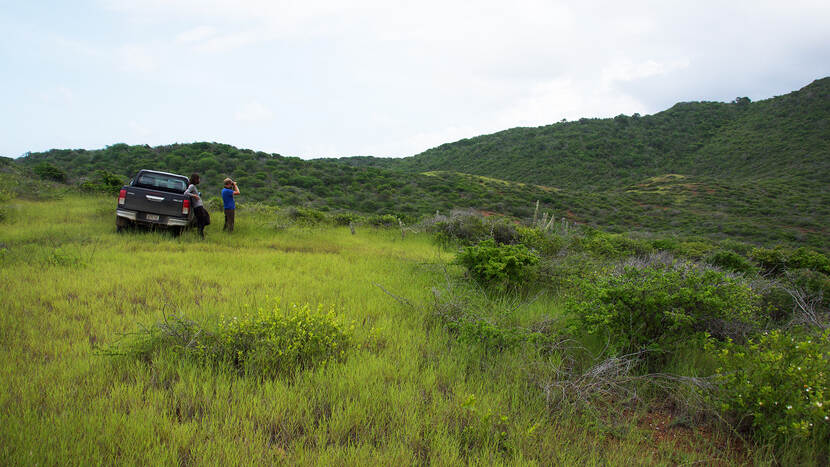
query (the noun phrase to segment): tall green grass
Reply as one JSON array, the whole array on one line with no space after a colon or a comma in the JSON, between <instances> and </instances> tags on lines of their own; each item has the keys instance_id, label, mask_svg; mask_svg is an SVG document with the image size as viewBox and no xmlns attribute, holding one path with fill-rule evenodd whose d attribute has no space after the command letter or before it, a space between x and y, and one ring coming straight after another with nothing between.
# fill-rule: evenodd
<instances>
[{"instance_id":1,"label":"tall green grass","mask_svg":"<svg viewBox=\"0 0 830 467\"><path fill-rule=\"evenodd\" d=\"M493 352L462 344L429 317L435 300L432 289L456 274L450 253L440 250L426 234L411 233L402 239L399 231L360 226L353 236L347 227L306 227L294 225L274 212L239 211L234 235L222 234L220 212L202 242L192 231L176 238L162 232L114 233L114 200L87 195L48 201L10 200L0 233L0 464L434 464L438 465L673 464L700 462L738 463L723 437L690 429L679 440L657 438L642 420L645 412L631 413L628 422L610 429L577 412L552 412L529 361L556 370L562 363L559 353L540 355L538 349L522 347ZM171 352L157 351L148 362L104 355L100 350L173 314L208 325L226 318L271 307L275 302L333 306L345 321L354 322L355 349L342 361L271 379L249 378L224 368L200 365ZM556 296L541 296L524 307L505 302L504 325L521 326L558 317L562 309Z\"/></svg>"}]
</instances>

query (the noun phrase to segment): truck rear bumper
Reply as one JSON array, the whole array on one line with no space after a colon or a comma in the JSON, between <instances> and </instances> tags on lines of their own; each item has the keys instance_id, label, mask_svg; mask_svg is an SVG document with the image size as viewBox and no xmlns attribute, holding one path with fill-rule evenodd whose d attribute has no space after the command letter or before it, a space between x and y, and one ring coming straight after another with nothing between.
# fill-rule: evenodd
<instances>
[{"instance_id":1,"label":"truck rear bumper","mask_svg":"<svg viewBox=\"0 0 830 467\"><path fill-rule=\"evenodd\" d=\"M157 220L149 220L146 213L139 213L135 211L131 211L117 208L116 213L117 216L133 221L147 224L164 225L178 227L185 227L189 225L189 220L184 218L178 218L159 215Z\"/></svg>"}]
</instances>

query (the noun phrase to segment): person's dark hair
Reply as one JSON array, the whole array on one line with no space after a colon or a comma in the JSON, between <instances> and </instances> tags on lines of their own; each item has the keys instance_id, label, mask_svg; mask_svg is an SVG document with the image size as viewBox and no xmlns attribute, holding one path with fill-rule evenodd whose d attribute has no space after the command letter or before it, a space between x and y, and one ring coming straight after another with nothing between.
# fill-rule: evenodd
<instances>
[{"instance_id":1,"label":"person's dark hair","mask_svg":"<svg viewBox=\"0 0 830 467\"><path fill-rule=\"evenodd\" d=\"M190 184L194 184L195 185L200 183L200 177L198 173L194 173L192 174L191 175L189 181Z\"/></svg>"}]
</instances>

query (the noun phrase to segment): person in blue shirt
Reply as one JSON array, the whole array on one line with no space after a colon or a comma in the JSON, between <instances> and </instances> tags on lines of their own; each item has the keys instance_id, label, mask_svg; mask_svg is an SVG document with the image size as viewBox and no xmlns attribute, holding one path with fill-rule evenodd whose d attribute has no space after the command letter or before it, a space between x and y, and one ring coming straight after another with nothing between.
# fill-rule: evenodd
<instances>
[{"instance_id":1,"label":"person in blue shirt","mask_svg":"<svg viewBox=\"0 0 830 467\"><path fill-rule=\"evenodd\" d=\"M235 216L235 200L234 196L240 194L238 187L236 182L229 178L224 179L224 187L221 192L222 199L223 199L225 218L225 223L223 229L228 232L233 232Z\"/></svg>"}]
</instances>

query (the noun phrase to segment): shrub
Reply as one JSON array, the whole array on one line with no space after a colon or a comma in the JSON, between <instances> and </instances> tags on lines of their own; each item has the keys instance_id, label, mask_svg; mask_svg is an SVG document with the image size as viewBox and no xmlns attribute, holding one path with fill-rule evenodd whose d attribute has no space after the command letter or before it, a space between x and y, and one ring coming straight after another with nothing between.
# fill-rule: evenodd
<instances>
[{"instance_id":1,"label":"shrub","mask_svg":"<svg viewBox=\"0 0 830 467\"><path fill-rule=\"evenodd\" d=\"M347 329L337 320L333 309L326 313L320 308L312 312L307 304L301 307L292 304L290 310L283 311L278 306L268 311L261 311L257 314L222 319L216 331L209 330L192 321L181 317L169 318L134 335L130 342L104 350L105 354L130 356L147 361L159 353L167 351L203 364L233 369L241 374L259 377L290 376L296 371L344 359L351 345L351 328Z\"/></svg>"},{"instance_id":2,"label":"shrub","mask_svg":"<svg viewBox=\"0 0 830 467\"><path fill-rule=\"evenodd\" d=\"M783 273L786 268L787 262L787 256L785 251L780 247L776 247L775 249L755 248L750 252L750 258L756 261L764 274L778 274Z\"/></svg>"},{"instance_id":3,"label":"shrub","mask_svg":"<svg viewBox=\"0 0 830 467\"><path fill-rule=\"evenodd\" d=\"M816 455L826 460L830 450L830 364L830 329L819 336L797 337L783 331L775 330L741 345L729 342L716 352L720 366L717 370L721 389L715 398L720 407L740 429L750 431L756 440L780 447L786 443L808 441L820 447ZM714 345L707 348L713 351Z\"/></svg>"},{"instance_id":4,"label":"shrub","mask_svg":"<svg viewBox=\"0 0 830 467\"><path fill-rule=\"evenodd\" d=\"M295 371L325 364L330 361L343 359L350 344L349 331L336 321L333 309L325 315L320 307L316 312L312 312L307 304L301 307L293 306L290 313L284 314L277 309L253 315L222 319L217 334L217 345L203 347L204 357L211 361L229 364L244 373L264 376L289 375Z\"/></svg>"},{"instance_id":5,"label":"shrub","mask_svg":"<svg viewBox=\"0 0 830 467\"><path fill-rule=\"evenodd\" d=\"M359 220L359 216L355 214L351 213L337 213L332 216L332 220L335 225L342 226L347 226L350 224Z\"/></svg>"},{"instance_id":6,"label":"shrub","mask_svg":"<svg viewBox=\"0 0 830 467\"><path fill-rule=\"evenodd\" d=\"M79 186L82 191L90 193L94 193L117 194L124 184L124 180L121 176L111 173L106 170L98 170L91 179L83 181Z\"/></svg>"},{"instance_id":7,"label":"shrub","mask_svg":"<svg viewBox=\"0 0 830 467\"><path fill-rule=\"evenodd\" d=\"M35 165L33 168L34 173L42 179L50 180L58 182L65 183L67 179L67 175L66 172L50 163L46 162L42 162Z\"/></svg>"},{"instance_id":8,"label":"shrub","mask_svg":"<svg viewBox=\"0 0 830 467\"><path fill-rule=\"evenodd\" d=\"M586 250L600 257L617 258L622 258L628 256L649 254L652 250L651 245L644 241L638 241L627 237L621 234L612 234L596 231L591 231L578 243Z\"/></svg>"},{"instance_id":9,"label":"shrub","mask_svg":"<svg viewBox=\"0 0 830 467\"><path fill-rule=\"evenodd\" d=\"M290 207L287 211L287 216L293 221L300 224L311 225L315 225L323 222L327 219L325 213L311 208L295 207Z\"/></svg>"},{"instance_id":10,"label":"shrub","mask_svg":"<svg viewBox=\"0 0 830 467\"><path fill-rule=\"evenodd\" d=\"M498 244L514 244L520 242L520 236L517 230L516 226L510 224L504 221L500 221L492 224L491 227L491 236Z\"/></svg>"},{"instance_id":11,"label":"shrub","mask_svg":"<svg viewBox=\"0 0 830 467\"><path fill-rule=\"evenodd\" d=\"M502 290L522 288L521 287L536 278L536 266L539 261L539 257L522 244L508 245L498 245L493 239L488 239L477 245L464 248L459 254L456 261L466 267L472 277L482 285L489 286Z\"/></svg>"},{"instance_id":12,"label":"shrub","mask_svg":"<svg viewBox=\"0 0 830 467\"><path fill-rule=\"evenodd\" d=\"M456 216L442 222L437 222L432 228L441 242L459 242L463 244L471 245L485 239L489 236L489 229L481 217L470 215Z\"/></svg>"},{"instance_id":13,"label":"shrub","mask_svg":"<svg viewBox=\"0 0 830 467\"><path fill-rule=\"evenodd\" d=\"M571 303L570 307L581 320L589 333L606 335L615 351L634 352L644 350L666 352L673 350L678 344L708 333L720 338L742 335L753 322L754 302L755 297L748 286L719 271L703 270L690 266L665 266L656 265L643 268L626 267L620 272L583 281L585 299Z\"/></svg>"},{"instance_id":14,"label":"shrub","mask_svg":"<svg viewBox=\"0 0 830 467\"><path fill-rule=\"evenodd\" d=\"M378 227L387 227L398 226L399 224L398 218L396 216L389 214L385 214L381 215L374 215L367 218L367 224L372 225Z\"/></svg>"},{"instance_id":15,"label":"shrub","mask_svg":"<svg viewBox=\"0 0 830 467\"><path fill-rule=\"evenodd\" d=\"M799 269L801 268L808 269L826 274L830 274L830 259L826 256L820 253L800 247L791 254L787 260L787 266L792 269Z\"/></svg>"},{"instance_id":16,"label":"shrub","mask_svg":"<svg viewBox=\"0 0 830 467\"><path fill-rule=\"evenodd\" d=\"M537 251L543 256L552 256L557 254L564 246L564 242L561 237L551 233L544 232L536 228L526 227L519 227L518 230L520 242L530 248Z\"/></svg>"},{"instance_id":17,"label":"shrub","mask_svg":"<svg viewBox=\"0 0 830 467\"><path fill-rule=\"evenodd\" d=\"M718 250L711 254L706 258L706 262L713 265L729 271L746 274L754 273L754 268L748 260L739 254L728 250Z\"/></svg>"}]
</instances>

